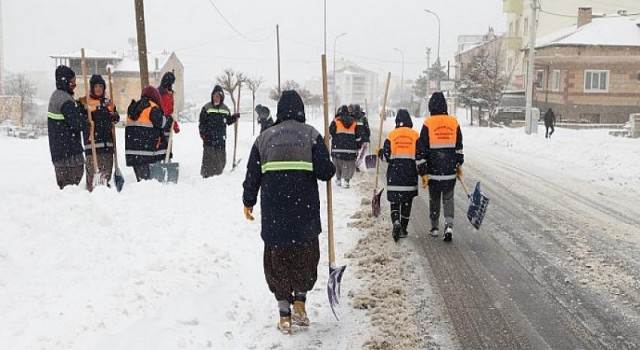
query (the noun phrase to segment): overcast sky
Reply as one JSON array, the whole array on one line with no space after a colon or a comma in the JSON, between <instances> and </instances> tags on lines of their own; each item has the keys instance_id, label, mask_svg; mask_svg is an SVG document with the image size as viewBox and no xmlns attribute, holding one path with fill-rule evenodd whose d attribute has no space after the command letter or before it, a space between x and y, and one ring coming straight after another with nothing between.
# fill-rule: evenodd
<instances>
[{"instance_id":1,"label":"overcast sky","mask_svg":"<svg viewBox=\"0 0 640 350\"><path fill-rule=\"evenodd\" d=\"M174 50L185 66L187 81L213 79L228 66L254 77L262 76L270 87L277 83L276 23L280 25L281 65L281 80L294 79L300 81L321 75L320 55L324 52L323 0L146 0L145 9L148 50ZM386 70L399 77L402 67L400 50L404 55L404 78L415 78L426 66L425 47L432 47L431 63L436 59L438 39L438 23L435 16L424 11L428 8L439 15L441 22L441 37L440 52L443 62L450 60L452 65L458 36L465 34L485 34L491 25L500 33L506 27L501 0L459 0L453 1L411 0L392 1L352 0L327 0L327 47L328 69L332 69L334 39L337 35L346 32L337 42L336 59L346 58L382 75ZM113 0L105 1L83 0L1 0L4 25L4 49L5 70L16 72L31 70L54 70L54 61L48 56L91 47L106 52L116 49L120 52L128 48L128 38L136 36L134 17L134 0Z\"/></svg>"}]
</instances>

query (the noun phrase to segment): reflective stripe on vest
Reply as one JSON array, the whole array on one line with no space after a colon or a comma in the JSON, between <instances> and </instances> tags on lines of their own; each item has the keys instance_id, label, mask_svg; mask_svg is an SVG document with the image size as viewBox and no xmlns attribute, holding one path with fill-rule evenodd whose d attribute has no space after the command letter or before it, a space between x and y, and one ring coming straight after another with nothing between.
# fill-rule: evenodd
<instances>
[{"instance_id":1,"label":"reflective stripe on vest","mask_svg":"<svg viewBox=\"0 0 640 350\"><path fill-rule=\"evenodd\" d=\"M48 117L49 119L61 121L64 120L64 115L61 113L56 113L48 112Z\"/></svg>"},{"instance_id":2,"label":"reflective stripe on vest","mask_svg":"<svg viewBox=\"0 0 640 350\"><path fill-rule=\"evenodd\" d=\"M457 140L457 133L458 123L456 118L448 115L434 115L425 119L424 124L428 129L429 133L429 147L432 149L455 148Z\"/></svg>"},{"instance_id":3,"label":"reflective stripe on vest","mask_svg":"<svg viewBox=\"0 0 640 350\"><path fill-rule=\"evenodd\" d=\"M154 151L133 150L132 150L128 149L124 151L126 155L150 156L156 156L165 154L166 156L166 149L162 150Z\"/></svg>"},{"instance_id":4,"label":"reflective stripe on vest","mask_svg":"<svg viewBox=\"0 0 640 350\"><path fill-rule=\"evenodd\" d=\"M387 138L390 142L390 159L409 159L414 160L416 151L416 143L419 138L419 134L414 130L408 127L399 127L390 132Z\"/></svg>"},{"instance_id":5,"label":"reflective stripe on vest","mask_svg":"<svg viewBox=\"0 0 640 350\"><path fill-rule=\"evenodd\" d=\"M456 174L448 175L435 175L429 174L429 180L440 180L438 181L451 180L456 179Z\"/></svg>"},{"instance_id":6,"label":"reflective stripe on vest","mask_svg":"<svg viewBox=\"0 0 640 350\"><path fill-rule=\"evenodd\" d=\"M265 164L261 166L262 173L265 173L269 171L285 171L290 170L309 171L313 171L313 165L311 162L301 161L272 161Z\"/></svg>"},{"instance_id":7,"label":"reflective stripe on vest","mask_svg":"<svg viewBox=\"0 0 640 350\"><path fill-rule=\"evenodd\" d=\"M230 115L230 111L226 109L216 108L210 108L206 110L206 113L214 113Z\"/></svg>"},{"instance_id":8,"label":"reflective stripe on vest","mask_svg":"<svg viewBox=\"0 0 640 350\"><path fill-rule=\"evenodd\" d=\"M406 192L416 191L418 190L418 186L417 185L411 186L398 186L388 185L387 187L387 191Z\"/></svg>"},{"instance_id":9,"label":"reflective stripe on vest","mask_svg":"<svg viewBox=\"0 0 640 350\"><path fill-rule=\"evenodd\" d=\"M98 149L98 148L113 147L113 143L109 142L106 143L106 144L103 142L98 142L100 143L95 143L95 148ZM84 147L85 150L89 150L91 149L91 145L89 144L85 144Z\"/></svg>"},{"instance_id":10,"label":"reflective stripe on vest","mask_svg":"<svg viewBox=\"0 0 640 350\"><path fill-rule=\"evenodd\" d=\"M340 149L334 149L330 152L335 153L342 153L353 154L357 154L358 152L358 150L354 150Z\"/></svg>"}]
</instances>

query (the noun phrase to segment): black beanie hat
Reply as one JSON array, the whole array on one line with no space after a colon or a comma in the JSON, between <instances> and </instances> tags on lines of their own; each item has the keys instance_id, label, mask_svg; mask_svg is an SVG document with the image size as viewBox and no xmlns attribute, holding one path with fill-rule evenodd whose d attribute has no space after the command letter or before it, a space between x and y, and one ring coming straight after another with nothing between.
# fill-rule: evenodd
<instances>
[{"instance_id":1,"label":"black beanie hat","mask_svg":"<svg viewBox=\"0 0 640 350\"><path fill-rule=\"evenodd\" d=\"M55 73L56 85L57 89L68 91L70 82L76 74L72 69L64 65L60 65L56 68Z\"/></svg>"},{"instance_id":2,"label":"black beanie hat","mask_svg":"<svg viewBox=\"0 0 640 350\"><path fill-rule=\"evenodd\" d=\"M282 92L282 93L277 106L277 115L278 123L289 119L293 119L300 122L305 122L304 104L301 98L298 93L294 90L286 90Z\"/></svg>"},{"instance_id":3,"label":"black beanie hat","mask_svg":"<svg viewBox=\"0 0 640 350\"><path fill-rule=\"evenodd\" d=\"M395 123L396 127L403 127L401 126L413 128L413 124L410 116L408 111L405 109L399 109L396 114Z\"/></svg>"},{"instance_id":4,"label":"black beanie hat","mask_svg":"<svg viewBox=\"0 0 640 350\"><path fill-rule=\"evenodd\" d=\"M431 97L428 105L429 111L431 115L438 115L447 114L447 103L445 98L442 92L434 92Z\"/></svg>"},{"instance_id":5,"label":"black beanie hat","mask_svg":"<svg viewBox=\"0 0 640 350\"><path fill-rule=\"evenodd\" d=\"M164 74L161 80L161 82L160 86L166 88L168 88L172 86L175 82L175 77L174 73L169 71Z\"/></svg>"}]
</instances>

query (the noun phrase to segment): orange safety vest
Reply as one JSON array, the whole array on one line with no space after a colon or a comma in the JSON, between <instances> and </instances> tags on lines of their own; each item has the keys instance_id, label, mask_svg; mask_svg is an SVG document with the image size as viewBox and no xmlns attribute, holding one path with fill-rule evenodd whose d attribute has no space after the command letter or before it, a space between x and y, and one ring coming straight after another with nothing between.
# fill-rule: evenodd
<instances>
[{"instance_id":1,"label":"orange safety vest","mask_svg":"<svg viewBox=\"0 0 640 350\"><path fill-rule=\"evenodd\" d=\"M401 127L393 130L387 137L390 142L390 159L408 159L415 160L416 148L416 143L419 138L418 132L408 127Z\"/></svg>"},{"instance_id":2,"label":"orange safety vest","mask_svg":"<svg viewBox=\"0 0 640 350\"><path fill-rule=\"evenodd\" d=\"M432 149L455 148L457 140L457 130L459 125L457 120L455 117L447 115L434 115L425 119L424 124L428 129L429 135L429 148Z\"/></svg>"},{"instance_id":3,"label":"orange safety vest","mask_svg":"<svg viewBox=\"0 0 640 350\"><path fill-rule=\"evenodd\" d=\"M349 128L345 127L345 126L340 118L336 119L336 133L339 134L343 133L346 134L351 134L355 135L356 128L356 124L357 124L355 121L351 124Z\"/></svg>"},{"instance_id":4,"label":"orange safety vest","mask_svg":"<svg viewBox=\"0 0 640 350\"><path fill-rule=\"evenodd\" d=\"M143 110L137 120L132 119L130 116L127 116L126 125L128 126L134 124L137 126L152 127L153 127L153 124L150 118L150 115L151 111L154 107L158 107L158 105L152 101L149 101L150 105L150 106Z\"/></svg>"}]
</instances>

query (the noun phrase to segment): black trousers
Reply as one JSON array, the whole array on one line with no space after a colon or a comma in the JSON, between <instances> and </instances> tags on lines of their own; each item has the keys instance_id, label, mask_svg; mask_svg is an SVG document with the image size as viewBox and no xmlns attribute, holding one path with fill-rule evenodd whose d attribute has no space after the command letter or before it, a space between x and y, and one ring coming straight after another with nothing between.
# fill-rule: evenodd
<instances>
[{"instance_id":1,"label":"black trousers","mask_svg":"<svg viewBox=\"0 0 640 350\"><path fill-rule=\"evenodd\" d=\"M554 130L555 130L553 125L548 125L550 126L545 126L546 130L545 137L546 138L550 137L554 132ZM551 131L548 130L551 129Z\"/></svg>"},{"instance_id":2,"label":"black trousers","mask_svg":"<svg viewBox=\"0 0 640 350\"><path fill-rule=\"evenodd\" d=\"M391 220L393 224L398 220L401 224L403 230L406 231L408 224L410 218L413 198L409 201L405 202L391 202L390 204Z\"/></svg>"},{"instance_id":3,"label":"black trousers","mask_svg":"<svg viewBox=\"0 0 640 350\"><path fill-rule=\"evenodd\" d=\"M264 273L269 289L274 295L276 300L286 300L293 304L294 298L294 293L305 293L311 290L317 280L317 271L320 255L318 237L310 242L304 244L281 247L265 244L263 257Z\"/></svg>"}]
</instances>

